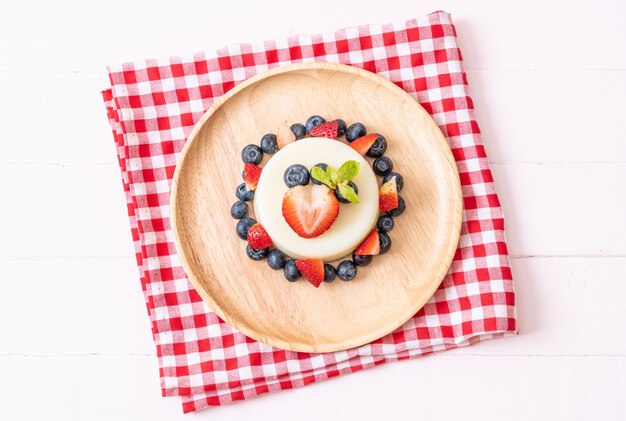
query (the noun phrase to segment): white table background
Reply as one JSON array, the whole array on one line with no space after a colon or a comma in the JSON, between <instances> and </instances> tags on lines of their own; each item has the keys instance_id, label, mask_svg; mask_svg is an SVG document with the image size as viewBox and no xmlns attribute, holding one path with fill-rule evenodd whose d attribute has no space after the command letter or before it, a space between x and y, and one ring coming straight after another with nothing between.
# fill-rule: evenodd
<instances>
[{"instance_id":1,"label":"white table background","mask_svg":"<svg viewBox=\"0 0 626 421\"><path fill-rule=\"evenodd\" d=\"M412 419L516 419L626 419L626 4L622 1L477 1L298 1L216 2L185 2L109 0L98 4L82 1L3 2L0 11L0 97L2 205L0 211L0 420L183 420L179 399L161 399L155 351L138 279L114 145L99 92L107 86L106 63L214 49L228 43L263 40L298 33L325 31L364 23L403 20L441 9L453 13L478 119L504 210L517 296L521 334L431 356L385 365L297 390L283 391L231 406L202 411L183 419L231 420Z\"/></svg>"}]
</instances>

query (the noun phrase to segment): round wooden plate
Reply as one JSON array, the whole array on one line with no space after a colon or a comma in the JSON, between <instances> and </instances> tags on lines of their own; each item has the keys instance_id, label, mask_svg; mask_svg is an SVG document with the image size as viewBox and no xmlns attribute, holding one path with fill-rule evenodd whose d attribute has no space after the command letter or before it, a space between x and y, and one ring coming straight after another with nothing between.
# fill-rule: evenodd
<instances>
[{"instance_id":1,"label":"round wooden plate","mask_svg":"<svg viewBox=\"0 0 626 421\"><path fill-rule=\"evenodd\" d=\"M171 217L177 250L190 281L215 313L236 329L257 340L279 348L305 352L330 352L356 347L386 335L406 322L429 300L447 272L458 243L462 214L462 199L458 171L447 141L436 124L424 109L402 89L375 74L353 67L328 63L305 63L277 68L247 80L230 91L211 107L194 128L184 148L174 176L171 201ZM263 134L274 132L283 121L304 123L313 114L342 119L349 123L362 121L369 131L383 133L390 144L386 153L394 162L394 168L404 176L405 186L401 193L408 206L390 234L393 244L390 251L359 271L354 281L344 282L338 279L317 289L304 280L293 283L285 281L282 271L271 270L265 261L255 262L246 257L245 243L235 235L235 222L230 215L230 206L236 201L235 190L240 183L243 166L240 155L242 147L251 143L257 144Z\"/></svg>"}]
</instances>

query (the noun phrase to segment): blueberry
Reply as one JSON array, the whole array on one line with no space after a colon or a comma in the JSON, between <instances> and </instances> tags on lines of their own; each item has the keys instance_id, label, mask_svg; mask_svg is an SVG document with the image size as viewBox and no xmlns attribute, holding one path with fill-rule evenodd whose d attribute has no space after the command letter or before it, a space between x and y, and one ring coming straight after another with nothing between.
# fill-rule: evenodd
<instances>
[{"instance_id":1,"label":"blueberry","mask_svg":"<svg viewBox=\"0 0 626 421\"><path fill-rule=\"evenodd\" d=\"M355 278L357 271L357 266L352 261L348 260L344 260L338 265L337 270L337 275L341 280L345 281L349 281Z\"/></svg>"},{"instance_id":2,"label":"blueberry","mask_svg":"<svg viewBox=\"0 0 626 421\"><path fill-rule=\"evenodd\" d=\"M299 185L303 186L308 184L310 179L310 175L308 169L304 166L299 164L295 164L290 166L285 170L284 174L283 179L287 187L291 188Z\"/></svg>"},{"instance_id":3,"label":"blueberry","mask_svg":"<svg viewBox=\"0 0 626 421\"><path fill-rule=\"evenodd\" d=\"M263 259L267 257L269 250L269 248L259 249L258 250L253 248L248 244L246 247L246 253L249 258L253 260L258 261Z\"/></svg>"},{"instance_id":4,"label":"blueberry","mask_svg":"<svg viewBox=\"0 0 626 421\"><path fill-rule=\"evenodd\" d=\"M387 156L382 156L375 159L372 165L373 170L376 174L380 176L384 176L388 174L392 171L393 167L393 162Z\"/></svg>"},{"instance_id":5,"label":"blueberry","mask_svg":"<svg viewBox=\"0 0 626 421\"><path fill-rule=\"evenodd\" d=\"M284 267L287 261L287 256L281 251L277 249L273 249L269 251L268 258L268 263L269 267L276 270Z\"/></svg>"},{"instance_id":6,"label":"blueberry","mask_svg":"<svg viewBox=\"0 0 626 421\"><path fill-rule=\"evenodd\" d=\"M326 120L322 117L318 115L313 115L307 120L305 125L306 131L308 134L312 128L317 126L326 122Z\"/></svg>"},{"instance_id":7,"label":"blueberry","mask_svg":"<svg viewBox=\"0 0 626 421\"><path fill-rule=\"evenodd\" d=\"M314 167L319 167L323 170L325 171L328 166L328 164L324 163L317 163L319 164L315 164ZM311 182L314 184L318 185L322 184L321 182L311 176ZM311 174L312 172L312 167L311 169Z\"/></svg>"},{"instance_id":8,"label":"blueberry","mask_svg":"<svg viewBox=\"0 0 626 421\"><path fill-rule=\"evenodd\" d=\"M366 130L365 126L361 123L354 123L346 129L346 134L345 132L346 140L350 143L366 134Z\"/></svg>"},{"instance_id":9,"label":"blueberry","mask_svg":"<svg viewBox=\"0 0 626 421\"><path fill-rule=\"evenodd\" d=\"M242 240L247 240L247 236L249 228L257 222L253 218L245 217L243 218L237 222L236 227L236 232L239 238L244 239Z\"/></svg>"},{"instance_id":10,"label":"blueberry","mask_svg":"<svg viewBox=\"0 0 626 421\"><path fill-rule=\"evenodd\" d=\"M260 145L263 152L269 154L273 154L278 150L278 146L276 136L275 134L268 133L270 134L266 134L261 138Z\"/></svg>"},{"instance_id":11,"label":"blueberry","mask_svg":"<svg viewBox=\"0 0 626 421\"><path fill-rule=\"evenodd\" d=\"M242 149L241 156L244 163L251 163L257 165L262 162L263 156L263 152L260 147L256 145L251 144L246 146Z\"/></svg>"},{"instance_id":12,"label":"blueberry","mask_svg":"<svg viewBox=\"0 0 626 421\"><path fill-rule=\"evenodd\" d=\"M307 130L304 125L303 125L299 123L294 123L290 128L293 133L296 137L296 141L305 137L307 133Z\"/></svg>"},{"instance_id":13,"label":"blueberry","mask_svg":"<svg viewBox=\"0 0 626 421\"><path fill-rule=\"evenodd\" d=\"M357 266L361 266L361 267L369 265L372 261L374 256L370 255L357 255L353 254L352 256L352 260Z\"/></svg>"},{"instance_id":14,"label":"blueberry","mask_svg":"<svg viewBox=\"0 0 626 421\"><path fill-rule=\"evenodd\" d=\"M380 255L384 254L390 250L392 243L390 236L387 233L379 232Z\"/></svg>"},{"instance_id":15,"label":"blueberry","mask_svg":"<svg viewBox=\"0 0 626 421\"><path fill-rule=\"evenodd\" d=\"M245 183L241 183L237 188L236 191L236 195L239 200L244 201L249 201L253 199L254 197L254 191L248 191Z\"/></svg>"},{"instance_id":16,"label":"blueberry","mask_svg":"<svg viewBox=\"0 0 626 421\"><path fill-rule=\"evenodd\" d=\"M324 282L330 283L331 282L335 279L336 275L336 271L334 267L330 264L325 264L324 267Z\"/></svg>"},{"instance_id":17,"label":"blueberry","mask_svg":"<svg viewBox=\"0 0 626 421\"><path fill-rule=\"evenodd\" d=\"M334 191L335 196L340 203L346 203L344 204L351 203L351 202L342 196L339 191L339 188L336 188ZM356 184L351 181L347 184L354 189L355 193L359 194L358 193L358 188Z\"/></svg>"},{"instance_id":18,"label":"blueberry","mask_svg":"<svg viewBox=\"0 0 626 421\"><path fill-rule=\"evenodd\" d=\"M377 221L376 227L379 232L386 233L390 232L393 228L394 226L394 222L393 217L387 214L382 214L384 215L380 215Z\"/></svg>"},{"instance_id":19,"label":"blueberry","mask_svg":"<svg viewBox=\"0 0 626 421\"><path fill-rule=\"evenodd\" d=\"M336 119L335 122L337 122L338 126L338 131L337 136L340 137L345 135L347 127L346 122L341 119Z\"/></svg>"},{"instance_id":20,"label":"blueberry","mask_svg":"<svg viewBox=\"0 0 626 421\"><path fill-rule=\"evenodd\" d=\"M246 203L244 202L246 201L236 201L232 206L230 211L231 215L234 219L241 219L247 215L248 208Z\"/></svg>"},{"instance_id":21,"label":"blueberry","mask_svg":"<svg viewBox=\"0 0 626 421\"><path fill-rule=\"evenodd\" d=\"M296 265L294 260L290 260L288 261L287 261L284 267L284 275L287 280L291 282L297 281L300 277L301 275Z\"/></svg>"},{"instance_id":22,"label":"blueberry","mask_svg":"<svg viewBox=\"0 0 626 421\"><path fill-rule=\"evenodd\" d=\"M384 154L387 149L387 142L384 136L377 134L377 138L369 149L366 153L367 156L376 158L380 157Z\"/></svg>"},{"instance_id":23,"label":"blueberry","mask_svg":"<svg viewBox=\"0 0 626 421\"><path fill-rule=\"evenodd\" d=\"M405 210L406 206L405 200L401 197L403 196L398 195L398 207L389 211L388 214L394 217L400 216Z\"/></svg>"},{"instance_id":24,"label":"blueberry","mask_svg":"<svg viewBox=\"0 0 626 421\"><path fill-rule=\"evenodd\" d=\"M384 183L390 180L395 176L396 178L397 190L399 193L402 189L404 185L403 178L399 173L395 172L391 172L386 175L385 175L383 179L383 183Z\"/></svg>"}]
</instances>

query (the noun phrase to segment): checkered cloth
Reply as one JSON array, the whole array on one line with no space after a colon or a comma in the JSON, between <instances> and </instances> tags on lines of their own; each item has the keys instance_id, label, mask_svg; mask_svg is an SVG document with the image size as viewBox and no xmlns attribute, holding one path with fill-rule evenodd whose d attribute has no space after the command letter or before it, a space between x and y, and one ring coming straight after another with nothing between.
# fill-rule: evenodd
<instances>
[{"instance_id":1,"label":"checkered cloth","mask_svg":"<svg viewBox=\"0 0 626 421\"><path fill-rule=\"evenodd\" d=\"M360 26L322 35L294 36L285 40L228 46L213 54L198 53L192 57L129 63L109 68L111 86L103 95L116 143L141 281L158 355L163 396L181 396L184 413L210 406L223 405L273 391L298 387L386 362L408 358L517 332L515 299L504 234L504 221L470 98L454 27L448 14L437 12L425 17L395 24ZM169 215L170 184L179 154L194 125L217 98L247 78L283 64L313 61L337 62L363 68L389 79L413 96L433 117L449 141L460 172L465 207L460 242L449 272L431 300L407 323L392 333L369 344L346 351L323 354L298 353L276 349L246 337L218 318L203 301L188 281L175 250Z\"/></svg>"}]
</instances>

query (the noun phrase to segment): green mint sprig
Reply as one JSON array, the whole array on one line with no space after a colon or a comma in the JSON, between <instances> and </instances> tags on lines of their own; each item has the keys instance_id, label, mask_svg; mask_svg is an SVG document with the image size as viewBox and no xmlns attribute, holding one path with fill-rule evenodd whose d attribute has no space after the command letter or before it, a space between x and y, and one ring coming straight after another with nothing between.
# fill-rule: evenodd
<instances>
[{"instance_id":1,"label":"green mint sprig","mask_svg":"<svg viewBox=\"0 0 626 421\"><path fill-rule=\"evenodd\" d=\"M352 203L360 203L357 195L353 188L348 183L355 178L359 171L360 165L357 161L351 160L343 163L337 171L328 165L325 171L321 168L317 166L312 167L311 176L333 190L338 189L340 194L345 198Z\"/></svg>"}]
</instances>

